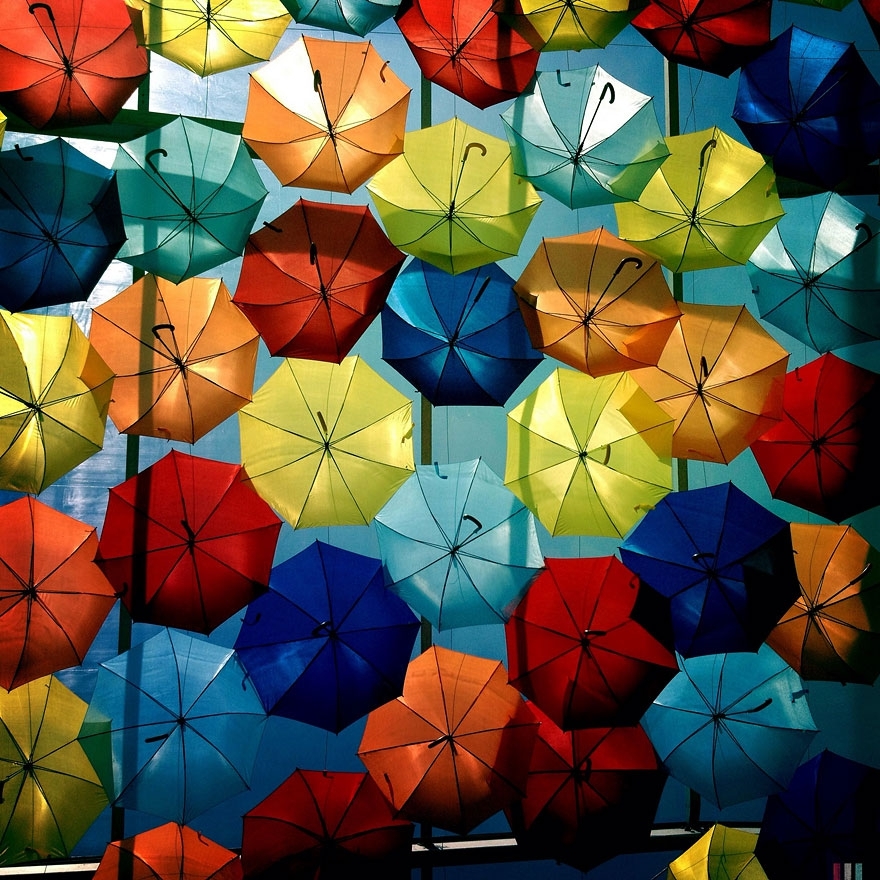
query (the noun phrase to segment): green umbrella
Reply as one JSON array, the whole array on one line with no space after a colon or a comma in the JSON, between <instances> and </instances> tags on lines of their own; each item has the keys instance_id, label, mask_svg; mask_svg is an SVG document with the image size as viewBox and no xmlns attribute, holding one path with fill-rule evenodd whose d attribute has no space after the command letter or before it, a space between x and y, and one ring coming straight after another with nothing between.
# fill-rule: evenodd
<instances>
[{"instance_id":1,"label":"green umbrella","mask_svg":"<svg viewBox=\"0 0 880 880\"><path fill-rule=\"evenodd\" d=\"M119 259L176 283L211 269L242 254L267 191L240 136L221 131L191 119L180 117L142 137L121 145L114 163L127 240L118 254Z\"/></svg>"}]
</instances>

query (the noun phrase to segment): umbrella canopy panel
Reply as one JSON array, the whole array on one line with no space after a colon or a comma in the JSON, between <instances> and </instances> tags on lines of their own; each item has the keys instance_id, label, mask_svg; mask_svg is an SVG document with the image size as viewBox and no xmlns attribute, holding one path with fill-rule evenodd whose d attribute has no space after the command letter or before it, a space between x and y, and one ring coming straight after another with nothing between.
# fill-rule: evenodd
<instances>
[{"instance_id":1,"label":"umbrella canopy panel","mask_svg":"<svg viewBox=\"0 0 880 880\"><path fill-rule=\"evenodd\" d=\"M297 23L355 35L363 37L383 23L396 15L400 6L400 0L281 0L290 12Z\"/></svg>"}]
</instances>

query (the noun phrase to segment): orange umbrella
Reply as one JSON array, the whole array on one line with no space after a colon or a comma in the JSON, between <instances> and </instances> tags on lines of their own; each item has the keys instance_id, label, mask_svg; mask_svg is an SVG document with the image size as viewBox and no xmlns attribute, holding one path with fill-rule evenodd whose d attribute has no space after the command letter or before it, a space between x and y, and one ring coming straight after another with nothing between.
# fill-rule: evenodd
<instances>
[{"instance_id":1,"label":"orange umbrella","mask_svg":"<svg viewBox=\"0 0 880 880\"><path fill-rule=\"evenodd\" d=\"M385 795L400 815L463 834L523 795L532 750L536 740L538 723L519 693L508 684L507 672L501 663L434 646L410 663L401 696L369 713L358 754Z\"/></svg>"},{"instance_id":2,"label":"orange umbrella","mask_svg":"<svg viewBox=\"0 0 880 880\"><path fill-rule=\"evenodd\" d=\"M244 314L232 303L229 292L221 279L197 277L178 284L149 274L92 311L90 341L117 376L114 396L108 414L120 432L193 443L251 400L259 341L258 333Z\"/></svg>"},{"instance_id":3,"label":"orange umbrella","mask_svg":"<svg viewBox=\"0 0 880 880\"><path fill-rule=\"evenodd\" d=\"M852 527L840 525L791 523L791 536L801 595L768 636L766 642L805 679L860 683L871 685L880 674L880 583L877 579L878 552Z\"/></svg>"},{"instance_id":4,"label":"orange umbrella","mask_svg":"<svg viewBox=\"0 0 880 880\"><path fill-rule=\"evenodd\" d=\"M601 227L589 232L543 240L514 285L533 347L573 367L596 377L656 363L681 314L657 260Z\"/></svg>"},{"instance_id":5,"label":"orange umbrella","mask_svg":"<svg viewBox=\"0 0 880 880\"><path fill-rule=\"evenodd\" d=\"M688 304L681 303L681 317L656 365L632 371L631 375L656 403L675 418L672 455L680 458L727 463L782 418L782 392L789 355L743 306Z\"/></svg>"},{"instance_id":6,"label":"orange umbrella","mask_svg":"<svg viewBox=\"0 0 880 880\"><path fill-rule=\"evenodd\" d=\"M332 41L303 37L251 76L242 137L284 185L350 193L402 151L410 88L395 75L369 42Z\"/></svg>"},{"instance_id":7,"label":"orange umbrella","mask_svg":"<svg viewBox=\"0 0 880 880\"><path fill-rule=\"evenodd\" d=\"M32 497L26 496L0 507L0 533L4 535L0 557L0 686L10 690L35 679L80 664L117 598L115 591L95 562L98 539L94 528L51 508Z\"/></svg>"}]
</instances>

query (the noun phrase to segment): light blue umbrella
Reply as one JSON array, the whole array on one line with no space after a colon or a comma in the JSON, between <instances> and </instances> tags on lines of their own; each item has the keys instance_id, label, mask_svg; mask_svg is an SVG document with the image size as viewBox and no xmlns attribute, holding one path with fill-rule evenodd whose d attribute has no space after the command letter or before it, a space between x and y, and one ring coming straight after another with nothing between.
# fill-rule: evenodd
<instances>
[{"instance_id":1,"label":"light blue umbrella","mask_svg":"<svg viewBox=\"0 0 880 880\"><path fill-rule=\"evenodd\" d=\"M641 722L670 775L722 808L785 790L817 730L805 697L807 693L798 674L765 644L759 651L707 655L679 660L680 670L645 713Z\"/></svg>"},{"instance_id":2,"label":"light blue umbrella","mask_svg":"<svg viewBox=\"0 0 880 880\"><path fill-rule=\"evenodd\" d=\"M101 779L115 804L185 824L215 805L247 789L267 716L259 697L234 651L171 629L165 630L101 665L80 736L87 754L99 753L109 740L113 755L112 778Z\"/></svg>"},{"instance_id":3,"label":"light blue umbrella","mask_svg":"<svg viewBox=\"0 0 880 880\"><path fill-rule=\"evenodd\" d=\"M395 15L401 4L401 0L282 0L283 4L292 15L296 23L355 35L364 36Z\"/></svg>"},{"instance_id":4,"label":"light blue umbrella","mask_svg":"<svg viewBox=\"0 0 880 880\"><path fill-rule=\"evenodd\" d=\"M481 459L457 463L419 467L374 519L388 587L439 629L505 622L544 564L533 515Z\"/></svg>"},{"instance_id":5,"label":"light blue umbrella","mask_svg":"<svg viewBox=\"0 0 880 880\"><path fill-rule=\"evenodd\" d=\"M529 180L534 186L572 208L578 208L637 199L656 170L669 155L650 96L637 91L595 66L575 70L538 72L524 91L501 116L510 145L515 173Z\"/></svg>"}]
</instances>

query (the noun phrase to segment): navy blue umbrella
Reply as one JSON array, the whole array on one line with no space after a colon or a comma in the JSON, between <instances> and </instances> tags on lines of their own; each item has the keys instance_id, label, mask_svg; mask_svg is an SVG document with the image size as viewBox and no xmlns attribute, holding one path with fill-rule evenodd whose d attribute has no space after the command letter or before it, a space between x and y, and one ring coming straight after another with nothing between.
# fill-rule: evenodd
<instances>
[{"instance_id":1,"label":"navy blue umbrella","mask_svg":"<svg viewBox=\"0 0 880 880\"><path fill-rule=\"evenodd\" d=\"M392 366L434 405L502 405L543 358L543 354L533 348L513 290L513 279L497 265L491 264L454 275L414 258L397 277L381 315L384 360Z\"/></svg>"},{"instance_id":2,"label":"navy blue umbrella","mask_svg":"<svg viewBox=\"0 0 880 880\"><path fill-rule=\"evenodd\" d=\"M86 300L126 239L114 172L85 155L59 138L39 144L0 152L0 305L11 312Z\"/></svg>"},{"instance_id":3,"label":"navy blue umbrella","mask_svg":"<svg viewBox=\"0 0 880 880\"><path fill-rule=\"evenodd\" d=\"M776 174L818 186L824 190L831 190L857 166L867 164L880 156L880 87L853 44L812 34L792 26L773 41L762 54L742 67L732 115L755 151L771 157Z\"/></svg>"},{"instance_id":4,"label":"navy blue umbrella","mask_svg":"<svg viewBox=\"0 0 880 880\"><path fill-rule=\"evenodd\" d=\"M876 797L880 780L880 770L824 750L798 767L784 791L770 795L766 803L755 853L770 880L788 880L791 876L803 880L824 880L833 876L835 863L870 863L875 871L878 864L876 842L880 836L880 800Z\"/></svg>"},{"instance_id":5,"label":"navy blue umbrella","mask_svg":"<svg viewBox=\"0 0 880 880\"><path fill-rule=\"evenodd\" d=\"M670 493L645 515L620 546L620 559L648 585L669 600L675 650L684 657L739 651L757 651L769 632L800 595L789 523L764 508L731 483Z\"/></svg>"},{"instance_id":6,"label":"navy blue umbrella","mask_svg":"<svg viewBox=\"0 0 880 880\"><path fill-rule=\"evenodd\" d=\"M311 724L336 733L385 702L399 696L420 623L403 600L385 589L382 561L317 541L273 569L268 592L249 604L235 647L267 712Z\"/></svg>"}]
</instances>

